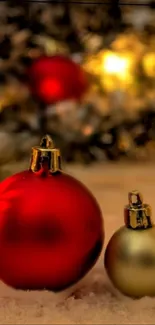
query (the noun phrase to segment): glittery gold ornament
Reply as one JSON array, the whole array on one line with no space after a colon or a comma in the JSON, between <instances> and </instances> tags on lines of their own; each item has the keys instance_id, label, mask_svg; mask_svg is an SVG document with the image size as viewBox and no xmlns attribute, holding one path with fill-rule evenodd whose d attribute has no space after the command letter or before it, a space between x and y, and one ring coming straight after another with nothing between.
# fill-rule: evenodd
<instances>
[{"instance_id":1,"label":"glittery gold ornament","mask_svg":"<svg viewBox=\"0 0 155 325\"><path fill-rule=\"evenodd\" d=\"M140 193L136 191L129 192L129 203L125 208L124 215L125 225L116 231L108 243L105 254L104 264L108 275L114 285L119 291L128 296L135 298L139 298L145 296L155 296L155 227L152 222L151 217L151 209L149 205L143 203L143 199Z\"/></svg>"}]
</instances>

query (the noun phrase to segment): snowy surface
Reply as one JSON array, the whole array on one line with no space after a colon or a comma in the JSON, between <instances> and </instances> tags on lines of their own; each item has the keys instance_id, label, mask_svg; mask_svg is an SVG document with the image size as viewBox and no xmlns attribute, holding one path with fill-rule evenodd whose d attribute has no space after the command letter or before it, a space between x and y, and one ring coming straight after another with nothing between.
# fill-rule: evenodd
<instances>
[{"instance_id":1,"label":"snowy surface","mask_svg":"<svg viewBox=\"0 0 155 325\"><path fill-rule=\"evenodd\" d=\"M103 262L104 248L100 259L94 268L83 280L73 287L68 290L58 294L54 294L50 292L26 292L16 291L5 286L4 284L0 283L0 324L155 324L155 299L146 297L139 300L133 300L122 295L113 288L106 276L103 265ZM155 203L154 199L155 193L155 166L151 164L142 163L144 164L129 164L99 165L91 167L67 167L66 171L84 182L89 187L96 197L102 208L105 222L106 236L104 249L109 238L112 234L123 222L123 208L127 201L127 194L129 190L137 189L141 191L146 203L152 204L152 209L155 213Z\"/></svg>"}]
</instances>

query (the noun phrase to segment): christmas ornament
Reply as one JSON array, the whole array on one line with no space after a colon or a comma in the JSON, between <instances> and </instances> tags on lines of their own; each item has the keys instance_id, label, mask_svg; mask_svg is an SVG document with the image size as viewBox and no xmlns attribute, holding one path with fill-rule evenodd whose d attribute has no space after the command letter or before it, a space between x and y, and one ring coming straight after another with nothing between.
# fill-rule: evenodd
<instances>
[{"instance_id":1,"label":"christmas ornament","mask_svg":"<svg viewBox=\"0 0 155 325\"><path fill-rule=\"evenodd\" d=\"M30 83L30 87L34 95L41 99L42 102L46 104L50 104L54 102L61 101L69 99L80 99L83 94L84 94L88 87L88 83L87 79L86 74L80 65L77 64L70 59L64 56L58 55L53 56L44 56L39 58L34 61L28 72L29 76Z\"/></svg>"},{"instance_id":2,"label":"christmas ornament","mask_svg":"<svg viewBox=\"0 0 155 325\"><path fill-rule=\"evenodd\" d=\"M12 176L3 181L0 186L0 277L3 282L17 289L36 290L46 289L57 291L64 289L80 280L91 268L95 263L101 252L104 236L103 221L100 209L95 199L86 187L77 180L61 171L61 158L59 149L55 148L51 139L48 135L42 139L40 147L33 147L30 169L19 173Z\"/></svg>"},{"instance_id":3,"label":"christmas ornament","mask_svg":"<svg viewBox=\"0 0 155 325\"><path fill-rule=\"evenodd\" d=\"M155 228L151 219L151 210L150 205L144 204L140 192L134 191L129 194L129 204L125 208L125 225L115 232L108 244L106 249L104 263L108 274L115 287L125 295L137 298L145 296L151 296L155 295Z\"/></svg>"}]
</instances>

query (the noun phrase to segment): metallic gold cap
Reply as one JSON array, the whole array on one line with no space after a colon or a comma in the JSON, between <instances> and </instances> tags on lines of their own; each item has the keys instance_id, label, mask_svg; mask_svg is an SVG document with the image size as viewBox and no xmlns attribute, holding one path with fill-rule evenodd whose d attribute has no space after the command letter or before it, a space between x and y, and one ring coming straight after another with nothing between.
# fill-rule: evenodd
<instances>
[{"instance_id":1,"label":"metallic gold cap","mask_svg":"<svg viewBox=\"0 0 155 325\"><path fill-rule=\"evenodd\" d=\"M55 148L53 141L49 135L47 135L43 137L40 143L40 146L32 147L32 153L30 166L30 170L34 172L36 172L40 171L43 167L43 165L47 165L46 166L51 173L55 173L59 171L61 171L61 157L60 150L57 148Z\"/></svg>"},{"instance_id":2,"label":"metallic gold cap","mask_svg":"<svg viewBox=\"0 0 155 325\"><path fill-rule=\"evenodd\" d=\"M125 225L129 228L136 229L144 229L152 227L153 223L152 225L151 214L152 216L151 208L148 204L144 204L143 201L142 194L137 191L131 191L133 192L129 192L128 196L129 204L125 207L124 214Z\"/></svg>"}]
</instances>

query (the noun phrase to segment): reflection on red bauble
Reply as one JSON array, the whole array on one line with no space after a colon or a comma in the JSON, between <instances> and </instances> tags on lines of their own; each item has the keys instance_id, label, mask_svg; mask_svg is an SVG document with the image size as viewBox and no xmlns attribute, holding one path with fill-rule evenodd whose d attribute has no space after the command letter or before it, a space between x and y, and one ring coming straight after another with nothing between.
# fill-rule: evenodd
<instances>
[{"instance_id":1,"label":"reflection on red bauble","mask_svg":"<svg viewBox=\"0 0 155 325\"><path fill-rule=\"evenodd\" d=\"M74 62L70 58L60 55L53 56L43 56L35 60L31 66L28 72L30 84L31 89L33 94L39 98L46 104L51 104L55 102L70 99L80 99L86 91L88 87L88 82L87 78L86 73L82 68L82 67Z\"/></svg>"},{"instance_id":2,"label":"reflection on red bauble","mask_svg":"<svg viewBox=\"0 0 155 325\"><path fill-rule=\"evenodd\" d=\"M59 150L51 147L42 147L33 148L33 152L30 170L21 172L10 177L3 181L0 186L0 277L3 282L17 289L30 290L48 289L55 291L62 290L75 283L79 280L90 270L97 260L100 254L103 244L104 234L102 217L100 209L95 199L86 187L74 178L65 173L61 172ZM45 158L45 153L49 155ZM49 166L53 166L50 170Z\"/></svg>"}]
</instances>

